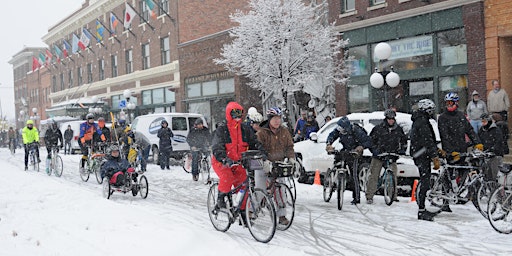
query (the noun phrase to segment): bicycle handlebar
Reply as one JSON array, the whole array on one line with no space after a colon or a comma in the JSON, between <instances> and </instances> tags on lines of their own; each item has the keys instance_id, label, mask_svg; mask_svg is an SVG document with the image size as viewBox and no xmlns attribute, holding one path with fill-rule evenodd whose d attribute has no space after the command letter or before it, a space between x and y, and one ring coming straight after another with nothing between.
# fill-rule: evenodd
<instances>
[{"instance_id":1,"label":"bicycle handlebar","mask_svg":"<svg viewBox=\"0 0 512 256\"><path fill-rule=\"evenodd\" d=\"M358 155L360 154L355 151L338 150L334 150L332 151L327 151L328 155L338 155L347 156L347 155L360 156Z\"/></svg>"}]
</instances>

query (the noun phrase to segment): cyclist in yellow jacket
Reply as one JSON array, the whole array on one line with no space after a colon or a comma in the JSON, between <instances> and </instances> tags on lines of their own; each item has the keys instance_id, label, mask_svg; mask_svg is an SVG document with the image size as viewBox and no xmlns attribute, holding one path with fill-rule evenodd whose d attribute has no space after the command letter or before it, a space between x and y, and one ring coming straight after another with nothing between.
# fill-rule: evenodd
<instances>
[{"instance_id":1,"label":"cyclist in yellow jacket","mask_svg":"<svg viewBox=\"0 0 512 256\"><path fill-rule=\"evenodd\" d=\"M30 144L35 143L36 155L38 163L39 162L41 162L39 156L39 135L38 131L36 127L34 127L34 123L33 120L27 120L26 125L27 126L22 129L22 135L25 152L25 156L24 160L25 166L25 171L29 170L28 169L28 165L29 147Z\"/></svg>"}]
</instances>

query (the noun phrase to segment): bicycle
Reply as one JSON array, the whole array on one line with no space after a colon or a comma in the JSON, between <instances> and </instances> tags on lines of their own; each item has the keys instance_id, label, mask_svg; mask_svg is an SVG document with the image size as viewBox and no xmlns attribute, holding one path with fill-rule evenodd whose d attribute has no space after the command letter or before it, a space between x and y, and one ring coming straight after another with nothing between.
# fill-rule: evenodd
<instances>
[{"instance_id":1,"label":"bicycle","mask_svg":"<svg viewBox=\"0 0 512 256\"><path fill-rule=\"evenodd\" d=\"M293 221L295 212L295 198L291 189L286 183L293 174L293 166L286 162L282 162L278 161L273 163L272 167L272 171L268 174L269 178L267 181L267 187L268 195L273 199L274 205L276 211L276 215L285 213L280 217L285 217L288 222L285 224L283 224L278 220L276 228L282 231L287 230L291 225Z\"/></svg>"},{"instance_id":2,"label":"bicycle","mask_svg":"<svg viewBox=\"0 0 512 256\"><path fill-rule=\"evenodd\" d=\"M148 195L149 188L147 179L142 172L137 172L132 168L128 168L127 172L122 174L124 179L124 183L122 185L118 185L114 184L110 181L108 177L104 177L102 194L106 199L110 199L112 195L115 191L120 192L124 194L131 192L133 197L137 196L137 194L140 194L141 198L146 199ZM138 176L140 178L137 180Z\"/></svg>"},{"instance_id":3,"label":"bicycle","mask_svg":"<svg viewBox=\"0 0 512 256\"><path fill-rule=\"evenodd\" d=\"M478 191L474 188L479 185L479 178L482 174L480 167L471 165L471 160L480 157L473 152L468 153L460 153L460 158L465 160L468 165L454 165L448 164L446 159L441 159L442 167L437 175L432 175L431 180L431 186L429 191L427 191L426 199L430 202L430 206L434 208L434 212L441 212L442 208L451 204L466 203L472 195L471 195L470 191ZM421 181L417 186L421 188ZM419 197L419 188L416 192Z\"/></svg>"},{"instance_id":4,"label":"bicycle","mask_svg":"<svg viewBox=\"0 0 512 256\"><path fill-rule=\"evenodd\" d=\"M276 217L274 204L266 192L258 188L253 187L254 170L250 169L250 159L262 159L261 152L254 150L250 150L242 153L242 161L231 166L232 168L241 164L246 169L247 177L245 181L228 192L225 198L226 202L226 208L217 208L218 188L218 182L213 182L208 192L207 205L208 213L213 226L217 231L226 232L239 216L243 216L240 221L245 223L254 239L260 242L265 243L269 242L274 236L276 228ZM233 196L240 193L238 201L233 202ZM242 204L245 204L245 210L242 210ZM241 190L242 186L247 189Z\"/></svg>"},{"instance_id":5,"label":"bicycle","mask_svg":"<svg viewBox=\"0 0 512 256\"><path fill-rule=\"evenodd\" d=\"M198 167L200 179L205 185L207 184L211 184L210 171L210 150L193 149L190 151L199 152L200 155L201 153L200 158L198 163ZM192 152L189 152L184 156L183 161L183 170L188 173L191 173L192 169Z\"/></svg>"},{"instance_id":6,"label":"bicycle","mask_svg":"<svg viewBox=\"0 0 512 256\"><path fill-rule=\"evenodd\" d=\"M87 182L89 178L90 174L94 173L98 184L102 184L103 181L101 177L100 169L101 165L104 161L105 154L103 153L94 153L93 150L92 144L88 144L90 145L87 145L88 151L86 162L84 167L85 171L80 171L79 170L81 179L85 182ZM98 143L98 148L102 148L104 145L104 143ZM79 168L81 168L81 162L79 162Z\"/></svg>"},{"instance_id":7,"label":"bicycle","mask_svg":"<svg viewBox=\"0 0 512 256\"><path fill-rule=\"evenodd\" d=\"M37 160L36 151L39 146L40 145L36 142L32 142L27 145L29 149L29 159L31 168L35 171L39 172L39 161Z\"/></svg>"},{"instance_id":8,"label":"bicycle","mask_svg":"<svg viewBox=\"0 0 512 256\"><path fill-rule=\"evenodd\" d=\"M382 153L376 156L383 161L383 165L384 171L380 174L378 182L377 189L382 188L383 190L383 194L386 205L390 206L392 204L395 197L396 189L395 179L394 174L391 168L391 164L396 163L396 161L401 155L394 153Z\"/></svg>"},{"instance_id":9,"label":"bicycle","mask_svg":"<svg viewBox=\"0 0 512 256\"><path fill-rule=\"evenodd\" d=\"M512 233L512 175L511 170L512 170L510 165L505 165L500 168L500 172L498 176L498 183L500 186L494 191L490 197L487 208L488 212L488 218L491 225L497 232L501 233L508 234Z\"/></svg>"},{"instance_id":10,"label":"bicycle","mask_svg":"<svg viewBox=\"0 0 512 256\"><path fill-rule=\"evenodd\" d=\"M51 149L51 159L49 165L49 167L47 169L47 173L50 177L52 172L52 170L56 177L61 177L63 170L63 162L61 157L59 154L59 147L57 146L53 146Z\"/></svg>"},{"instance_id":11,"label":"bicycle","mask_svg":"<svg viewBox=\"0 0 512 256\"><path fill-rule=\"evenodd\" d=\"M341 155L342 157L340 162L335 160L333 168L328 168L326 174L323 184L323 198L325 202L329 202L332 196L334 188L336 189L337 199L337 204L338 210L342 210L344 200L343 195L346 188L347 182L347 177L351 175L349 169L346 165L345 159L351 155L354 156L359 155L355 152L343 151L337 150L332 151L327 154Z\"/></svg>"}]
</instances>

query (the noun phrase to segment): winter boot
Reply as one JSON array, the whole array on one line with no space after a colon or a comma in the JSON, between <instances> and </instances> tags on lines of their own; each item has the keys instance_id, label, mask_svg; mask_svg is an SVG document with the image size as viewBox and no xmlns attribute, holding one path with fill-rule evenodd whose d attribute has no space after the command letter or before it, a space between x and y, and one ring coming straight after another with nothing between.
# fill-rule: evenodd
<instances>
[{"instance_id":1,"label":"winter boot","mask_svg":"<svg viewBox=\"0 0 512 256\"><path fill-rule=\"evenodd\" d=\"M219 192L218 195L216 207L217 211L219 209L225 209L226 207L225 196L226 198L226 193Z\"/></svg>"},{"instance_id":2,"label":"winter boot","mask_svg":"<svg viewBox=\"0 0 512 256\"><path fill-rule=\"evenodd\" d=\"M420 220L433 221L436 214L428 211L424 209L420 209L418 212L418 220Z\"/></svg>"}]
</instances>

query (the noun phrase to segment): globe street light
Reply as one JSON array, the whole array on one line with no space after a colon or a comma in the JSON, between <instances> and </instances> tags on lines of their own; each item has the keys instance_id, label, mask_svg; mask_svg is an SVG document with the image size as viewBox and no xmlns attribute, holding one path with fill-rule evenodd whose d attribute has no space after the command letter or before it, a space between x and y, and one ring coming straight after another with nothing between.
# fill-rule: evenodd
<instances>
[{"instance_id":1,"label":"globe street light","mask_svg":"<svg viewBox=\"0 0 512 256\"><path fill-rule=\"evenodd\" d=\"M389 108L388 100L387 91L388 86L392 88L397 87L400 82L400 78L398 74L393 71L393 65L390 71L383 69L379 71L381 64L391 57L392 50L391 46L387 43L382 42L377 44L375 48L374 55L379 61L379 68L375 68L375 72L370 76L370 85L376 89L384 88L384 105L385 109Z\"/></svg>"},{"instance_id":2,"label":"globe street light","mask_svg":"<svg viewBox=\"0 0 512 256\"><path fill-rule=\"evenodd\" d=\"M131 97L132 93L131 90L127 89L125 91L124 89L123 96L125 97L126 101L126 106L128 117L128 122L131 123L131 111L135 109L136 108L136 104L132 102L130 102Z\"/></svg>"}]
</instances>

